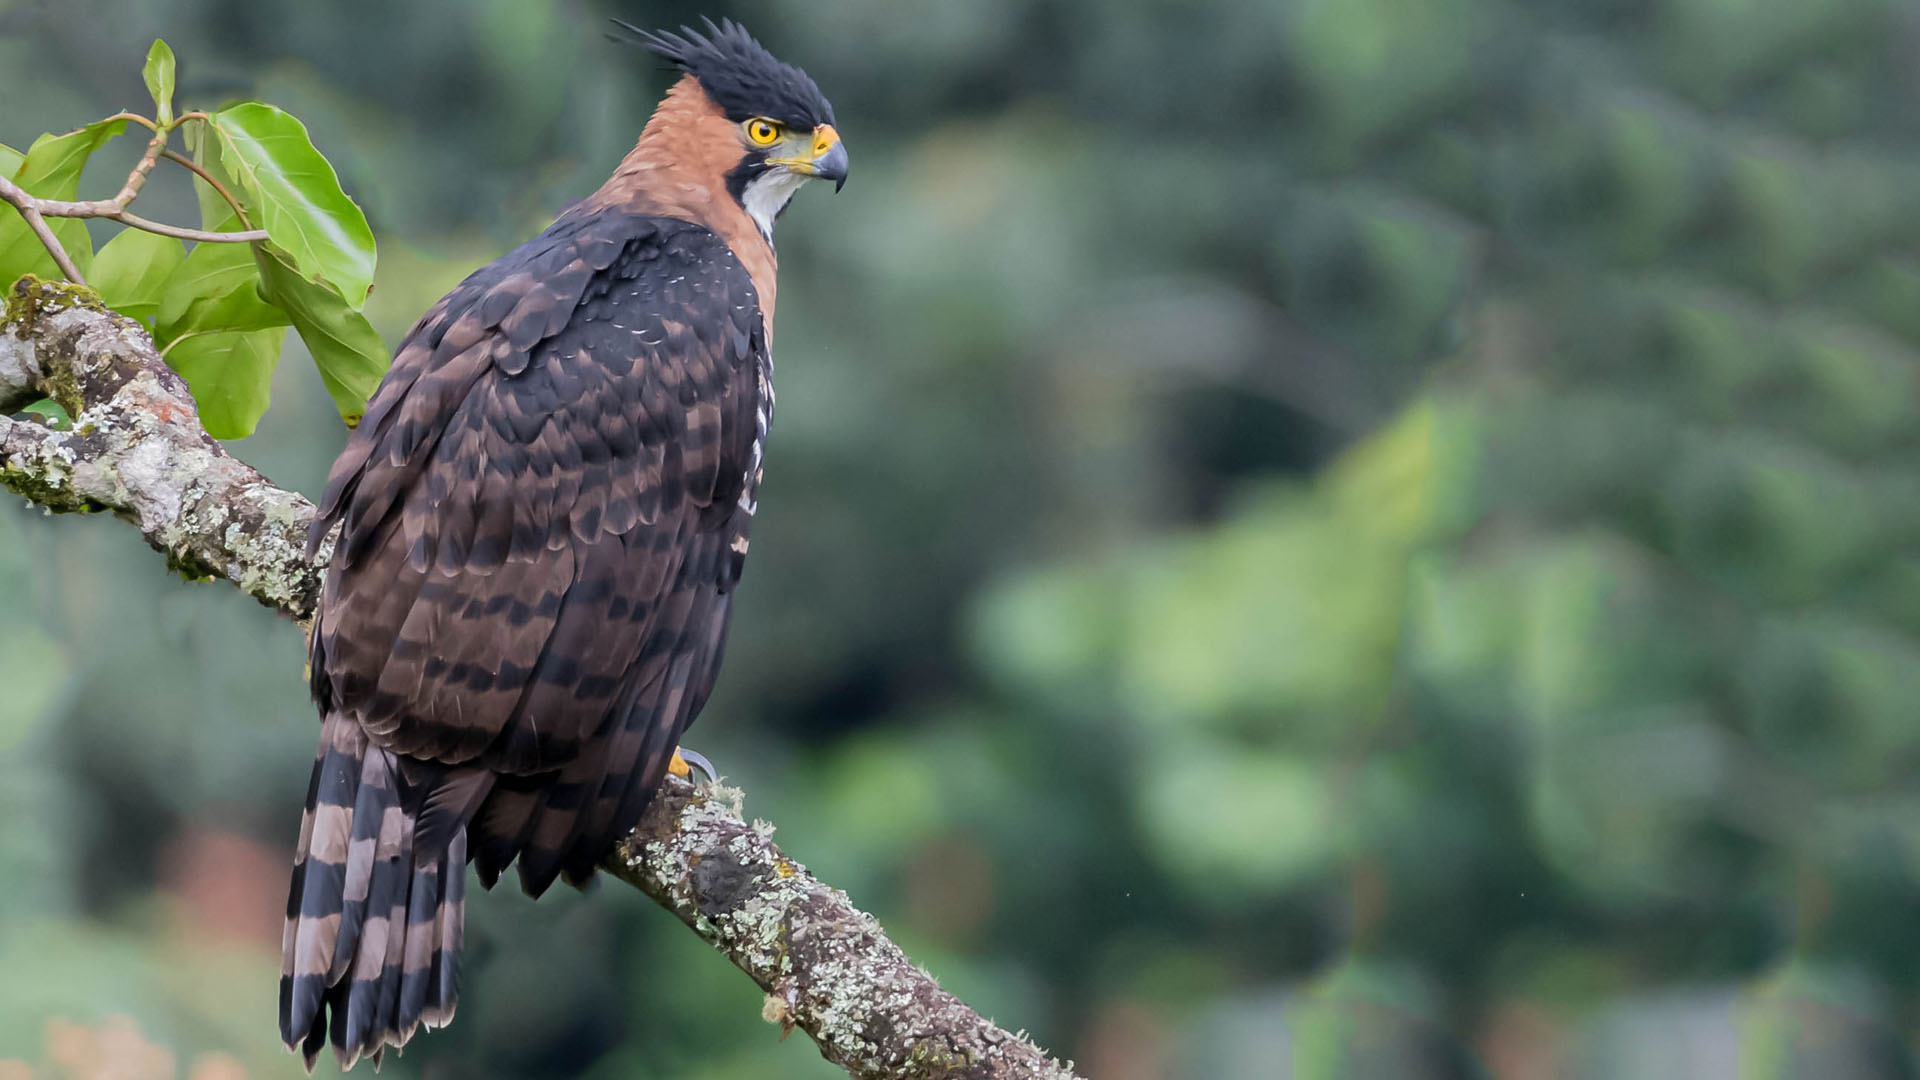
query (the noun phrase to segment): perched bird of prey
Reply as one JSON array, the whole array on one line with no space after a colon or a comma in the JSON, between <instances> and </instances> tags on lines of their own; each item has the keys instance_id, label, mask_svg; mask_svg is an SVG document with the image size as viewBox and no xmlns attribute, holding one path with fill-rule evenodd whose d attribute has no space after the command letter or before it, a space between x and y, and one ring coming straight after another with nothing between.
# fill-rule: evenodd
<instances>
[{"instance_id":1,"label":"perched bird of prey","mask_svg":"<svg viewBox=\"0 0 1920 1080\"><path fill-rule=\"evenodd\" d=\"M282 1039L312 1062L329 1041L344 1067L451 1019L455 1005L467 861L488 888L516 860L523 889L537 897L559 876L582 885L678 761L677 744L713 689L745 555L774 399L769 347L775 302L773 224L796 190L812 177L843 183L848 165L829 104L806 73L777 60L735 23L706 21L705 31L627 32L682 71L611 178L537 237L468 277L416 323L330 474L312 536L315 550L339 528L310 637L311 688L324 723L296 852L286 923L279 1017Z\"/></svg>"}]
</instances>

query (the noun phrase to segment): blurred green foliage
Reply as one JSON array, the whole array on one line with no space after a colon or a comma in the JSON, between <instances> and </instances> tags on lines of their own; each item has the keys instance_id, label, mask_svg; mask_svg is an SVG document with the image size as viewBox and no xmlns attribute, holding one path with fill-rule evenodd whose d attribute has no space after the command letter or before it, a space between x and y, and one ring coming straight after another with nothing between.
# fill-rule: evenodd
<instances>
[{"instance_id":1,"label":"blurred green foliage","mask_svg":"<svg viewBox=\"0 0 1920 1080\"><path fill-rule=\"evenodd\" d=\"M1046 0L950 4L754 0L729 8L834 99L855 165L841 198L808 193L781 223L780 405L754 557L722 686L695 735L798 857L871 909L943 984L1101 1077L1909 1077L1920 998L1920 369L1920 106L1912 76L1920 8L1908 0L1298 0L1228 4ZM123 1013L182 1060L218 1050L260 1076L288 1072L270 1025L282 873L315 729L299 675L299 636L223 587L183 586L117 521L45 520L14 508L0 527L0 851L0 1057L40 1058L49 1018L98 1026ZM155 35L179 49L181 108L259 96L305 119L380 237L381 267L367 311L390 344L443 290L596 185L629 144L666 79L652 61L598 40L602 17L681 22L695 6L444 0L405 4L0 3L0 142L72 127L142 98L137 60ZM835 1071L761 1022L755 990L638 896L607 888L586 897L480 897L461 1019L389 1067L425 1076L828 1077ZM280 364L269 417L236 451L284 483L315 492L342 433L310 364ZM191 221L192 193L154 183L152 217Z\"/></svg>"}]
</instances>

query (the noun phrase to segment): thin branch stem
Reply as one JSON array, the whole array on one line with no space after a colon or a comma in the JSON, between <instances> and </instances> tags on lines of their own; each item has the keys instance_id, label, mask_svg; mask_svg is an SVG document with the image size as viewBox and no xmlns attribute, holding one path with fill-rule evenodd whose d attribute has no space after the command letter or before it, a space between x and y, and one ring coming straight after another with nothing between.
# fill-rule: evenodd
<instances>
[{"instance_id":1,"label":"thin branch stem","mask_svg":"<svg viewBox=\"0 0 1920 1080\"><path fill-rule=\"evenodd\" d=\"M120 191L112 201L123 210L138 194L161 153L165 148L168 132L163 128L156 128L145 151Z\"/></svg>"},{"instance_id":2,"label":"thin branch stem","mask_svg":"<svg viewBox=\"0 0 1920 1080\"><path fill-rule=\"evenodd\" d=\"M244 228L252 230L252 222L239 202L219 180L195 161L170 149L162 151L163 157L188 169L215 190L227 203L234 212Z\"/></svg>"},{"instance_id":3,"label":"thin branch stem","mask_svg":"<svg viewBox=\"0 0 1920 1080\"><path fill-rule=\"evenodd\" d=\"M137 123L147 128L151 131L160 131L159 125L152 119L133 113L124 111L105 118L106 121L119 120L125 120Z\"/></svg>"},{"instance_id":4,"label":"thin branch stem","mask_svg":"<svg viewBox=\"0 0 1920 1080\"><path fill-rule=\"evenodd\" d=\"M29 228L44 246L63 275L76 284L86 285L84 278L59 240L46 222L33 197L4 177L0 177L0 198L18 209Z\"/></svg>"},{"instance_id":5,"label":"thin branch stem","mask_svg":"<svg viewBox=\"0 0 1920 1080\"><path fill-rule=\"evenodd\" d=\"M230 243L263 241L269 238L266 230L253 230L229 232L216 232L170 225L149 220L127 211L122 211L118 214L104 215L109 219L125 225L162 235L200 242Z\"/></svg>"},{"instance_id":6,"label":"thin branch stem","mask_svg":"<svg viewBox=\"0 0 1920 1080\"><path fill-rule=\"evenodd\" d=\"M76 202L38 199L28 195L36 211L45 217L90 219L100 218L163 235L192 240L211 242L249 242L268 239L268 234L263 230L216 232L170 225L149 220L118 206L114 200L101 200Z\"/></svg>"}]
</instances>

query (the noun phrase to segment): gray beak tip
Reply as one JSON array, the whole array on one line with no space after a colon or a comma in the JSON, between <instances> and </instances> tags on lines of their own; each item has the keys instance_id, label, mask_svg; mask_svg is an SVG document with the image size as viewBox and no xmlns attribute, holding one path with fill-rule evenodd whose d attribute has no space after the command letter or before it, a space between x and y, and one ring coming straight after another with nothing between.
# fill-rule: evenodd
<instances>
[{"instance_id":1,"label":"gray beak tip","mask_svg":"<svg viewBox=\"0 0 1920 1080\"><path fill-rule=\"evenodd\" d=\"M837 143L814 163L814 176L821 179L834 180L836 193L843 188L847 177L849 160L844 144Z\"/></svg>"}]
</instances>

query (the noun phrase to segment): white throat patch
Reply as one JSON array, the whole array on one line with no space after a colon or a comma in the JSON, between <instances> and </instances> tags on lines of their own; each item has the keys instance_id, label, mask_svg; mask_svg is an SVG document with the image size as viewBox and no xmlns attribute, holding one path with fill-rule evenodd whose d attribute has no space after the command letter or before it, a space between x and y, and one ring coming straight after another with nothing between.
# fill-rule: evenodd
<instances>
[{"instance_id":1,"label":"white throat patch","mask_svg":"<svg viewBox=\"0 0 1920 1080\"><path fill-rule=\"evenodd\" d=\"M773 168L752 180L742 191L742 204L766 239L771 242L775 218L785 207L793 195L810 177L803 173L787 168Z\"/></svg>"}]
</instances>

